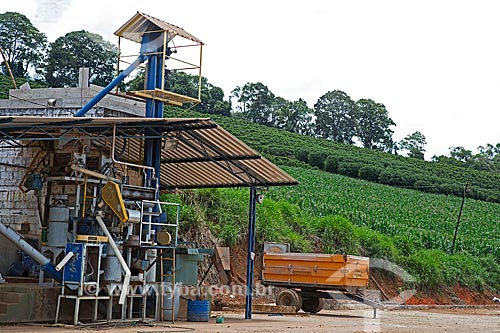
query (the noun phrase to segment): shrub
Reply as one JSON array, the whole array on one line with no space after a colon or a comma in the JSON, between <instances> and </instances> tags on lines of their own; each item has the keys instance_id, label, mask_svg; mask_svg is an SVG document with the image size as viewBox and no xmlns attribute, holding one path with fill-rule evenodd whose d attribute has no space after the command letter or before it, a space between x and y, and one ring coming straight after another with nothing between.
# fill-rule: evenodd
<instances>
[{"instance_id":1,"label":"shrub","mask_svg":"<svg viewBox=\"0 0 500 333\"><path fill-rule=\"evenodd\" d=\"M402 235L398 235L394 236L393 241L394 244L398 250L399 253L404 256L409 256L413 254L417 251L423 248L420 239L411 235L405 234L400 234Z\"/></svg>"},{"instance_id":2,"label":"shrub","mask_svg":"<svg viewBox=\"0 0 500 333\"><path fill-rule=\"evenodd\" d=\"M431 184L431 183L425 180L420 179L415 181L414 186L415 189L423 192L434 193L439 193L439 189L435 184Z\"/></svg>"},{"instance_id":3,"label":"shrub","mask_svg":"<svg viewBox=\"0 0 500 333\"><path fill-rule=\"evenodd\" d=\"M358 173L358 177L365 180L374 182L377 181L382 170L376 167L370 166L365 165L365 166L360 167Z\"/></svg>"},{"instance_id":4,"label":"shrub","mask_svg":"<svg viewBox=\"0 0 500 333\"><path fill-rule=\"evenodd\" d=\"M446 183L440 185L440 192L444 194L447 194L457 196L462 196L463 194L463 185L462 185L455 183Z\"/></svg>"},{"instance_id":5,"label":"shrub","mask_svg":"<svg viewBox=\"0 0 500 333\"><path fill-rule=\"evenodd\" d=\"M291 154L291 149L288 147L274 147L270 146L272 147L266 147L263 151L271 155L278 156L290 156Z\"/></svg>"},{"instance_id":6,"label":"shrub","mask_svg":"<svg viewBox=\"0 0 500 333\"><path fill-rule=\"evenodd\" d=\"M349 162L340 162L338 166L338 173L349 177L355 178L358 176L359 168L358 164Z\"/></svg>"},{"instance_id":7,"label":"shrub","mask_svg":"<svg viewBox=\"0 0 500 333\"><path fill-rule=\"evenodd\" d=\"M303 162L308 163L309 161L309 150L301 148L300 148L296 150L294 156L295 154L296 159Z\"/></svg>"},{"instance_id":8,"label":"shrub","mask_svg":"<svg viewBox=\"0 0 500 333\"><path fill-rule=\"evenodd\" d=\"M333 155L329 155L326 159L324 165L324 170L331 173L336 173L338 168L338 159L334 156Z\"/></svg>"},{"instance_id":9,"label":"shrub","mask_svg":"<svg viewBox=\"0 0 500 333\"><path fill-rule=\"evenodd\" d=\"M406 258L401 258L403 264L409 271L413 275L417 277L421 285L425 287L436 288L445 284L452 285L459 283L470 288L477 290L482 290L487 283L487 281L499 281L500 273L500 266L493 256L480 257L476 257L464 252L451 255L447 255L444 251L433 249L424 249L418 251ZM495 282L494 288L499 288L499 283Z\"/></svg>"},{"instance_id":10,"label":"shrub","mask_svg":"<svg viewBox=\"0 0 500 333\"><path fill-rule=\"evenodd\" d=\"M272 163L277 164L282 166L285 165L285 166L298 167L304 169L313 169L313 167L308 164L308 163L282 156L273 156L269 155L264 157L268 158Z\"/></svg>"},{"instance_id":11,"label":"shrub","mask_svg":"<svg viewBox=\"0 0 500 333\"><path fill-rule=\"evenodd\" d=\"M428 287L435 288L446 283L445 266L445 261L446 255L443 251L434 249L431 250L427 249L418 251L409 257L403 259L403 265L409 272L411 274L416 277L421 285Z\"/></svg>"},{"instance_id":12,"label":"shrub","mask_svg":"<svg viewBox=\"0 0 500 333\"><path fill-rule=\"evenodd\" d=\"M335 215L336 216L328 215L330 216L321 217L313 219L312 224L315 230L316 234L320 237L322 245L322 252L326 253L359 254L358 248L359 248L354 232L354 227L352 223L344 217Z\"/></svg>"},{"instance_id":13,"label":"shrub","mask_svg":"<svg viewBox=\"0 0 500 333\"><path fill-rule=\"evenodd\" d=\"M218 233L218 237L222 240L224 245L229 246L233 246L236 244L239 239L240 235L240 227L237 225L230 223L225 223L227 224L220 225L220 230Z\"/></svg>"},{"instance_id":14,"label":"shrub","mask_svg":"<svg viewBox=\"0 0 500 333\"><path fill-rule=\"evenodd\" d=\"M392 175L394 172L395 171L391 168L384 168L379 175L379 183L390 185L392 182Z\"/></svg>"},{"instance_id":15,"label":"shrub","mask_svg":"<svg viewBox=\"0 0 500 333\"><path fill-rule=\"evenodd\" d=\"M309 153L308 159L308 163L312 166L318 167L318 168L323 170L326 157L326 153L322 151L313 151Z\"/></svg>"},{"instance_id":16,"label":"shrub","mask_svg":"<svg viewBox=\"0 0 500 333\"><path fill-rule=\"evenodd\" d=\"M413 186L415 182L414 175L408 172L403 171L399 171L392 168L386 168L380 173L379 178L380 183L388 185L405 187L409 186Z\"/></svg>"},{"instance_id":17,"label":"shrub","mask_svg":"<svg viewBox=\"0 0 500 333\"><path fill-rule=\"evenodd\" d=\"M383 259L392 259L396 257L398 253L396 248L390 237L383 235L372 230L366 227L357 227L354 231L355 235L359 242L361 255L365 256L378 258Z\"/></svg>"}]
</instances>

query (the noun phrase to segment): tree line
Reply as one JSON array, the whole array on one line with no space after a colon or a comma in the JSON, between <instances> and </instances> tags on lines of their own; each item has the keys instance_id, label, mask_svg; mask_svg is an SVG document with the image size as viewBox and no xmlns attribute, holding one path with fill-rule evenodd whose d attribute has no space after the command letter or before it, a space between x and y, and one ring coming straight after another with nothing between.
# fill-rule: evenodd
<instances>
[{"instance_id":1,"label":"tree line","mask_svg":"<svg viewBox=\"0 0 500 333\"><path fill-rule=\"evenodd\" d=\"M186 106L199 112L244 118L252 122L281 129L298 134L322 138L345 144L352 144L389 153L400 154L423 160L427 142L423 133L419 131L409 134L399 142L394 141L393 136L395 124L384 105L369 98L354 100L346 93L340 90L332 90L319 97L312 109L302 98L292 102L276 95L262 82L249 82L232 90L227 99L222 89L210 83L206 77L201 78L201 102L194 106L190 105ZM70 32L49 43L45 34L37 29L25 15L15 12L6 12L0 15L0 45L15 77L33 81L34 86L63 87L74 86L78 80L78 70L81 66L90 68L90 83L103 86L107 85L116 75L117 47L103 39L100 35L83 30ZM480 170L500 172L500 144L494 145L479 146L476 155L463 147L450 147L449 155L433 156L432 160ZM167 71L166 89L188 96L198 96L198 77L183 72ZM120 87L124 90L142 90L144 82L144 72L140 71L136 76ZM2 61L0 68L0 98L7 98L8 85L6 64Z\"/></svg>"},{"instance_id":2,"label":"tree line","mask_svg":"<svg viewBox=\"0 0 500 333\"><path fill-rule=\"evenodd\" d=\"M408 156L423 159L425 150L426 140L424 135L418 131L408 135L398 143L393 140L393 128L396 124L390 117L384 104L365 98L355 101L346 93L340 90L328 91L318 99L313 108L309 107L303 99L295 101L289 101L272 93L267 86L260 82L254 83L250 82L241 87L237 87L232 91L231 98L237 102L233 110L233 116L244 118L256 123L281 129L300 134L322 138L345 144L357 144L363 147L391 153L405 152Z\"/></svg>"}]
</instances>

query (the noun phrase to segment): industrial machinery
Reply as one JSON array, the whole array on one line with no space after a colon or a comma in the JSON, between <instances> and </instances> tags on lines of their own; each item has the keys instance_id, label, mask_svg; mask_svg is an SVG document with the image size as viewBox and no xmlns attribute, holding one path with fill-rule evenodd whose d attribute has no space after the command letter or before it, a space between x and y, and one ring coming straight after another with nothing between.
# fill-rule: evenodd
<instances>
[{"instance_id":1,"label":"industrial machinery","mask_svg":"<svg viewBox=\"0 0 500 333\"><path fill-rule=\"evenodd\" d=\"M50 283L61 287L57 306L56 323L62 309L73 307L73 324L80 321L80 303L85 302L93 306L92 319L120 320L153 318L157 320L174 320L179 292L175 292L177 282L196 283L197 265L210 252L200 249L179 247L178 232L180 205L160 201L160 191L202 187L250 187L250 196L245 319L251 319L256 218L257 187L297 185L296 181L208 118L163 118L164 104L200 103L202 42L182 28L138 12L115 32L119 39L119 63L129 64L117 77L75 112L73 103L60 108L63 112L54 116L2 116L0 120L0 144L6 155L19 156L32 161L23 165L5 164L6 168L16 167L12 180L5 183L16 198L21 190L23 199L18 214L28 213L21 222L16 217L0 222L0 233L40 265L40 283ZM189 70L199 72L198 96L185 96L166 90L166 82L173 70ZM141 66L145 66L145 89L124 93L118 92L119 83ZM26 241L15 229L25 224L34 225L40 223L42 244L40 251ZM141 44L136 60L129 61L121 52L122 39ZM144 117L119 117L129 112L130 105L145 104ZM194 60L183 60L176 54L199 48L199 64ZM105 105L118 95L117 109L107 109ZM51 96L46 103L52 107L57 106ZM220 266L217 271L225 271L228 267ZM111 96L98 105L107 94ZM134 116L141 114L134 108Z\"/></svg>"},{"instance_id":2,"label":"industrial machinery","mask_svg":"<svg viewBox=\"0 0 500 333\"><path fill-rule=\"evenodd\" d=\"M338 254L300 253L291 253L287 244L271 243L265 243L264 248L262 275L262 283L266 285L287 288L279 292L275 304L295 307L295 312L301 309L305 312L316 313L322 310L325 298L338 299L350 299L367 304L374 309L384 309L382 305L363 297L363 289L368 286L369 276L369 258L357 256Z\"/></svg>"},{"instance_id":3,"label":"industrial machinery","mask_svg":"<svg viewBox=\"0 0 500 333\"><path fill-rule=\"evenodd\" d=\"M35 155L18 187L23 193L34 190L37 194L39 208L43 195L45 203L45 214L40 219L47 235L40 252L27 243L16 231L0 223L0 231L41 265L40 283L44 281L44 273L62 283L57 305L56 323L63 303L74 304L74 324L78 324L81 301L93 302L92 320L97 320L100 303L106 303L106 320L144 318L150 313L158 320L169 319L174 320L175 295L175 253L178 243L179 204L160 202L160 167L161 151L176 148L165 146L165 128L144 127L139 120L125 123L113 122L112 133L107 129L94 129L94 135L86 130L54 140L49 136L42 150ZM163 104L198 103L199 98L180 95L165 90L165 83L172 68L167 69L167 60L176 60L186 66L186 62L170 57L180 45L174 45L173 39L179 36L200 47L200 64L187 66L201 71L201 41L178 27L139 12L114 33L120 38L140 43L140 52L137 58L106 87L74 115L81 118L141 64L146 64L145 89L132 93L134 99L141 98L146 102L145 118L163 118ZM142 161L121 160L130 149L141 150Z\"/></svg>"},{"instance_id":4,"label":"industrial machinery","mask_svg":"<svg viewBox=\"0 0 500 333\"><path fill-rule=\"evenodd\" d=\"M57 264L55 269L62 272L62 287L58 302L56 322L62 300L71 300L75 302L74 323L78 322L80 301L94 301L93 320L97 319L98 301L107 301L107 319L145 318L149 297L154 304L154 313L160 318L161 311L166 305L161 302L163 272L158 271L160 276L157 280L157 264L167 260L174 261L180 209L179 205L159 201L158 188L152 186L154 177L144 181L133 167L144 173L148 166L125 164L101 152L102 147L90 140L91 144L79 153L52 153L45 178L52 193L48 193L50 205L48 217L48 230L47 241L41 251ZM130 181L144 184L131 186ZM118 304L120 308L117 317L115 308ZM110 153L114 154L114 139ZM171 285L176 277L170 277Z\"/></svg>"}]
</instances>

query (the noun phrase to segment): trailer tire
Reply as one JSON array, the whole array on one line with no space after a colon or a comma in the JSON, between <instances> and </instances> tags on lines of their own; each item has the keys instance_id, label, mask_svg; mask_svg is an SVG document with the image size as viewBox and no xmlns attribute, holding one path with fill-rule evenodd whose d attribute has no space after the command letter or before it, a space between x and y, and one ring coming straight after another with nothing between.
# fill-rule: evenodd
<instances>
[{"instance_id":1,"label":"trailer tire","mask_svg":"<svg viewBox=\"0 0 500 333\"><path fill-rule=\"evenodd\" d=\"M305 312L312 313L316 313L322 310L324 305L324 300L321 298L304 298L302 302L302 304L301 309Z\"/></svg>"},{"instance_id":2,"label":"trailer tire","mask_svg":"<svg viewBox=\"0 0 500 333\"><path fill-rule=\"evenodd\" d=\"M296 291L291 289L287 289L280 291L276 299L276 304L278 305L295 307L295 312L299 311L301 309L302 305L302 298L300 294Z\"/></svg>"}]
</instances>

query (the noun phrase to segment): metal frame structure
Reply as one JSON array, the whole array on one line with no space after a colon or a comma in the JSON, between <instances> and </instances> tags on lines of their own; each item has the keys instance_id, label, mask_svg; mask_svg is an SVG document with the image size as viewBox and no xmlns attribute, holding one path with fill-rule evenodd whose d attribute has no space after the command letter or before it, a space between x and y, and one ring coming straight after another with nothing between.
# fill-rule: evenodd
<instances>
[{"instance_id":1,"label":"metal frame structure","mask_svg":"<svg viewBox=\"0 0 500 333\"><path fill-rule=\"evenodd\" d=\"M132 57L136 57L136 55L123 55L121 51L122 43L122 38L131 41L143 44L146 43L162 44L162 47L155 49L141 47L141 54L148 57L150 62L146 67L147 75L146 86L144 90L129 92L126 94L128 95L173 105L181 106L185 103L191 103L198 104L201 100L201 77L203 47L204 43L193 35L179 27L138 11L135 15L124 24L114 33L118 38L118 50L117 73L120 74L120 63L131 64L126 59ZM167 69L167 60L170 67L169 71L179 71L194 70L198 72L198 87L197 96L186 96L178 94L165 90L166 75ZM199 56L198 63L193 63L180 58L172 56L172 54L183 48L199 48ZM179 45L166 46L177 36L182 37L187 43ZM149 78L156 77L152 80Z\"/></svg>"},{"instance_id":2,"label":"metal frame structure","mask_svg":"<svg viewBox=\"0 0 500 333\"><path fill-rule=\"evenodd\" d=\"M47 118L25 117L0 117L0 143L5 147L38 147L45 150L46 143L58 140L64 141L90 139L93 146L104 152L111 153L110 145L116 137L115 149L126 151L122 158L126 162L137 163L144 156L141 147L147 138L176 141L175 149L160 151L160 189L167 190L210 187L250 187L250 195L247 276L247 289L245 318L251 319L255 241L256 201L257 187L288 185L296 185L297 181L282 171L209 119L97 118Z\"/></svg>"},{"instance_id":3,"label":"metal frame structure","mask_svg":"<svg viewBox=\"0 0 500 333\"><path fill-rule=\"evenodd\" d=\"M153 119L137 118L55 118L23 117L0 117L0 144L6 148L39 147L46 150L46 143L59 140L67 141L88 138L101 150L109 153L113 135L113 129L116 128L116 150L125 149L126 153L122 159L126 162L140 162L145 154L142 149L145 139L158 139L164 142L173 139L176 143L175 149L169 150L162 149L160 153L160 190L171 191L178 189L217 187L263 187L296 185L297 181L291 177L209 119L203 118Z\"/></svg>"},{"instance_id":4,"label":"metal frame structure","mask_svg":"<svg viewBox=\"0 0 500 333\"><path fill-rule=\"evenodd\" d=\"M250 199L247 274L247 289L245 319L251 319L252 306L257 190L257 186L297 185L296 181L243 143L208 119L162 119L164 103L178 105L185 103L199 103L201 94L201 63L203 42L181 28L139 12L115 32L119 39L119 65L121 58L121 37L141 44L139 56L121 73L107 86L78 111L73 118L0 117L0 147L38 147L47 150L46 143L57 140L89 140L101 153L106 152L114 164L133 165L142 168L145 174L144 186L154 190L154 202L159 202L159 189L173 191L180 189L210 187L250 187ZM131 94L146 99L146 119L130 118L81 118L140 65L146 62L145 89ZM176 61L188 66L176 70L198 69L198 98L176 94L165 90L166 60ZM96 219L118 258L125 274L119 303L122 307L122 320L124 316L126 292L130 282L131 249L128 250L128 266L122 257L103 220L97 214ZM196 45L172 45L174 49L199 45L200 51L199 65L171 57L172 49L169 45L177 35L191 41ZM144 216L162 212L156 204L147 215L141 208L140 223L139 247L147 248L148 236L142 244L142 227L147 224L150 235L152 226L160 226L153 218ZM129 153L118 162L114 156L115 148ZM87 174L109 181L109 177L87 169ZM143 306L142 317L145 316L145 295L131 295L130 302L136 297L142 297ZM82 296L78 294L75 307L75 325L78 319L78 303ZM127 212L120 216L121 222L127 223ZM121 194L115 197L123 205ZM173 249L174 266L176 240ZM150 245L157 250L162 246ZM170 140L172 145L163 145ZM121 142L116 141L117 136L121 138ZM49 259L41 258L44 263ZM110 140L113 146L109 150ZM129 311L134 307L130 303ZM162 264L164 259L161 251ZM113 212L118 215L116 208Z\"/></svg>"}]
</instances>

